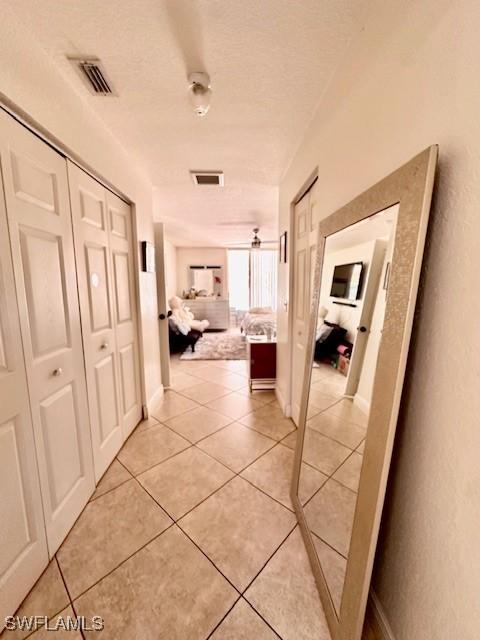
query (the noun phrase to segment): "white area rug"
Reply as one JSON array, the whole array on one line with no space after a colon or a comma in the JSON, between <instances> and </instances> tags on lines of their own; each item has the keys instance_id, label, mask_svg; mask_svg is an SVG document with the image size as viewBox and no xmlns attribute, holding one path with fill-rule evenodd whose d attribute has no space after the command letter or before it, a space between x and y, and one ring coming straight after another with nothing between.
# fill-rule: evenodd
<instances>
[{"instance_id":1,"label":"white area rug","mask_svg":"<svg viewBox=\"0 0 480 640\"><path fill-rule=\"evenodd\" d=\"M196 343L194 354L189 348L181 355L180 360L247 360L247 354L245 336L226 333L205 333L201 339Z\"/></svg>"}]
</instances>

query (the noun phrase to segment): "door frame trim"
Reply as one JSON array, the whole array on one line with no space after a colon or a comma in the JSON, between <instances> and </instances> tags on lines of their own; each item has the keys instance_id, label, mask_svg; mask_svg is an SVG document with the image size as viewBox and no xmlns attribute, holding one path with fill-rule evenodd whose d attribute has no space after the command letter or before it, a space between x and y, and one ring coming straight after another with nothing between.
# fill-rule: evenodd
<instances>
[{"instance_id":1,"label":"door frame trim","mask_svg":"<svg viewBox=\"0 0 480 640\"><path fill-rule=\"evenodd\" d=\"M288 380L285 386L286 396L284 399L284 412L287 416L291 416L292 409L293 389L293 381L292 372L294 353L293 329L294 319L294 288L295 256L296 242L294 234L295 224L295 207L310 190L319 179L318 166L316 166L303 183L290 203L289 224L289 236L291 240L288 244L288 259L289 263L288 276L288 354Z\"/></svg>"},{"instance_id":2,"label":"door frame trim","mask_svg":"<svg viewBox=\"0 0 480 640\"><path fill-rule=\"evenodd\" d=\"M132 205L134 204L131 199L97 171L60 140L39 123L26 112L10 100L4 94L0 92L0 108L8 114L14 119L58 153L68 159L88 174L121 199L127 204Z\"/></svg>"},{"instance_id":3,"label":"door frame trim","mask_svg":"<svg viewBox=\"0 0 480 640\"><path fill-rule=\"evenodd\" d=\"M73 151L27 113L13 102L0 91L0 108L21 125L63 157L74 164L103 186L130 206L132 221L132 236L135 259L134 264L135 286L135 309L137 317L136 328L138 343L143 347L139 349L140 371L141 405L148 406L146 391L144 351L144 340L140 302L140 251L137 230L137 215L136 204L127 196L99 173L90 165L86 163Z\"/></svg>"}]
</instances>

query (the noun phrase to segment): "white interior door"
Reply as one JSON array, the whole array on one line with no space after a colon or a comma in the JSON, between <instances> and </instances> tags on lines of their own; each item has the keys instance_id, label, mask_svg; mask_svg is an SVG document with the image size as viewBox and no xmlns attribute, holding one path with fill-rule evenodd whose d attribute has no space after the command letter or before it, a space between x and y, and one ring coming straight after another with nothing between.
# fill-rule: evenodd
<instances>
[{"instance_id":1,"label":"white interior door","mask_svg":"<svg viewBox=\"0 0 480 640\"><path fill-rule=\"evenodd\" d=\"M116 340L114 325L114 302L111 261L109 243L109 228L105 188L85 172L69 161L68 171L78 278L87 385L90 413L95 474L96 482L100 479L123 443L122 422L120 402Z\"/></svg>"},{"instance_id":2,"label":"white interior door","mask_svg":"<svg viewBox=\"0 0 480 640\"><path fill-rule=\"evenodd\" d=\"M94 480L81 333L66 164L65 159L3 112L0 116L0 148L17 295L43 502L49 552L53 554L87 502L94 488Z\"/></svg>"},{"instance_id":3,"label":"white interior door","mask_svg":"<svg viewBox=\"0 0 480 640\"><path fill-rule=\"evenodd\" d=\"M294 211L294 258L292 335L292 419L298 425L305 367L306 345L311 306L313 273L315 258L319 217L317 202L316 182L295 206Z\"/></svg>"},{"instance_id":4,"label":"white interior door","mask_svg":"<svg viewBox=\"0 0 480 640\"><path fill-rule=\"evenodd\" d=\"M3 628L5 617L13 614L47 564L48 558L39 481L23 353L10 250L2 181L0 176L0 485L1 489L0 510L0 632Z\"/></svg>"},{"instance_id":5,"label":"white interior door","mask_svg":"<svg viewBox=\"0 0 480 640\"><path fill-rule=\"evenodd\" d=\"M120 407L124 439L128 436L142 418L142 410L140 376L137 317L137 295L134 266L134 250L131 211L130 206L106 189L107 214L109 229L109 238L113 279L114 303L114 321L116 337L117 356L119 368Z\"/></svg>"},{"instance_id":6,"label":"white interior door","mask_svg":"<svg viewBox=\"0 0 480 640\"><path fill-rule=\"evenodd\" d=\"M155 223L155 253L157 294L159 318L159 326L160 348L161 363L162 383L164 387L170 387L170 357L168 319L168 305L166 289L166 269L170 267L165 264L165 246L164 227L163 223Z\"/></svg>"},{"instance_id":7,"label":"white interior door","mask_svg":"<svg viewBox=\"0 0 480 640\"><path fill-rule=\"evenodd\" d=\"M364 281L361 305L361 311L349 367L349 371L345 391L345 395L354 397L357 392L361 376L365 372L363 365L366 347L372 328L372 317L381 281L381 276L387 248L387 241L378 238L375 242L369 262L367 275ZM364 402L362 408L367 414L369 411L369 404ZM373 364L372 371L375 371L377 365Z\"/></svg>"}]
</instances>

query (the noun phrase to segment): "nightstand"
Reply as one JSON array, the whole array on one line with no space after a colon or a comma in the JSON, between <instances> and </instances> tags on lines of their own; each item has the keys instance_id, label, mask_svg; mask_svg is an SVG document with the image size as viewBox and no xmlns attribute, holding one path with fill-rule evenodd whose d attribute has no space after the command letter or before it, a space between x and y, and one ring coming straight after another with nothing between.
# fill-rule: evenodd
<instances>
[{"instance_id":1,"label":"nightstand","mask_svg":"<svg viewBox=\"0 0 480 640\"><path fill-rule=\"evenodd\" d=\"M249 368L249 385L250 391L257 390L261 390L274 389L276 381L276 339L268 340L266 336L247 336L247 349Z\"/></svg>"}]
</instances>

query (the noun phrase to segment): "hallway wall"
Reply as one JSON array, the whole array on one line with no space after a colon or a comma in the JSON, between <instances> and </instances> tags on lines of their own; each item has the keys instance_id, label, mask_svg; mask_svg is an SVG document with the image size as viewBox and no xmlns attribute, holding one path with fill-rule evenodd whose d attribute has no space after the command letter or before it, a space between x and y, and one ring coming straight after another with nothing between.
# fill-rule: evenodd
<instances>
[{"instance_id":1,"label":"hallway wall","mask_svg":"<svg viewBox=\"0 0 480 640\"><path fill-rule=\"evenodd\" d=\"M319 173L319 208L327 216L432 143L440 144L440 161L400 420L374 575L373 584L397 640L477 640L480 627L480 549L478 543L478 506L480 502L480 432L478 428L480 364L480 347L478 286L480 221L480 84L478 80L480 5L472 0L434 0L394 2L374 1L362 31L357 35L322 101L314 119L280 186L280 232L289 228L290 203L317 165ZM283 303L290 299L287 267L280 265L278 320L279 387L283 398L288 398L289 379L288 316Z\"/></svg>"},{"instance_id":2,"label":"hallway wall","mask_svg":"<svg viewBox=\"0 0 480 640\"><path fill-rule=\"evenodd\" d=\"M173 296L178 294L177 277L177 247L172 244L166 237L165 240L165 273L166 295L166 299L167 301Z\"/></svg>"},{"instance_id":3,"label":"hallway wall","mask_svg":"<svg viewBox=\"0 0 480 640\"><path fill-rule=\"evenodd\" d=\"M79 159L93 172L120 190L135 203L136 239L153 242L152 200L152 185L136 159L122 147L88 105L88 100L103 99L88 96L79 82L76 88L69 84L43 50L36 44L9 7L2 5L2 20L0 28L0 97L13 104L16 110L20 110ZM161 382L155 274L140 272L139 289L141 312L141 342L145 367L144 373L147 401L162 391Z\"/></svg>"}]
</instances>

